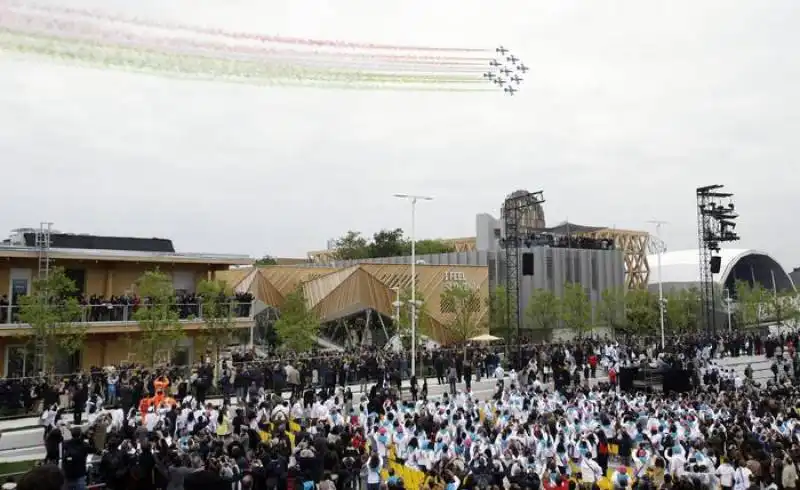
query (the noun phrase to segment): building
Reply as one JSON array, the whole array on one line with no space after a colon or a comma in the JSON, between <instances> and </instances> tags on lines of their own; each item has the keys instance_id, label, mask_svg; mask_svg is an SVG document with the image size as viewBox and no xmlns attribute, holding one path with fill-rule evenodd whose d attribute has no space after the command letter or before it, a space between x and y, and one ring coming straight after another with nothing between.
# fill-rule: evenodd
<instances>
[{"instance_id":1,"label":"building","mask_svg":"<svg viewBox=\"0 0 800 490\"><path fill-rule=\"evenodd\" d=\"M220 273L218 277L225 280L239 292L250 292L260 304L255 310L271 307L280 310L289 294L301 287L309 310L313 312L324 326L320 340L323 346L369 343L382 344L394 334L393 318L399 313L395 303L411 286L410 266L399 263L352 263L329 267L317 266L269 266L238 269ZM452 315L442 309L440 298L447 287L455 283L466 284L478 291L482 300L474 319L482 323L488 313L485 300L488 296L488 268L484 265L452 264L420 265L416 269L418 298L424 299L424 305L421 309L420 332L441 342L449 342L453 337L446 327ZM407 306L403 305L403 316Z\"/></svg>"},{"instance_id":2,"label":"building","mask_svg":"<svg viewBox=\"0 0 800 490\"><path fill-rule=\"evenodd\" d=\"M547 228L542 204L536 204L531 207L520 211L520 222L518 226L520 235L526 236L538 233L547 233L562 236L570 236L578 239L585 238L611 241L616 249L622 251L625 274L625 283L628 288L644 287L649 283L650 265L647 257L649 234L643 231L628 230L602 226L587 226L564 222L554 227ZM503 249L502 242L505 236L503 215L505 211L501 206L501 219L486 213L476 215L476 233L473 237L442 239L442 241L453 245L455 252L469 252L473 251L490 252L497 252ZM335 262L335 241L329 239L327 250L307 253L309 262L320 264L331 264ZM510 194L509 199L528 192L520 190Z\"/></svg>"},{"instance_id":3,"label":"building","mask_svg":"<svg viewBox=\"0 0 800 490\"><path fill-rule=\"evenodd\" d=\"M787 291L795 291L795 284L790 276L778 262L766 252L752 249L724 249L714 255L720 256L720 266L719 273L713 275L715 283L733 292L737 280L747 281L751 284L758 283L768 290ZM700 287L700 264L698 249L665 252L661 258L661 268L654 267L650 274L649 287L654 289L662 279L662 287L666 289ZM658 257L654 255L649 257L650 264L658 264Z\"/></svg>"},{"instance_id":4,"label":"building","mask_svg":"<svg viewBox=\"0 0 800 490\"><path fill-rule=\"evenodd\" d=\"M623 253L626 286L630 288L642 287L648 284L648 276L651 270L647 255L649 236L648 232L613 228L598 226L590 226L580 225L568 222L564 222L551 228L529 229L529 233L544 232L562 236L583 237L601 240L608 240L613 241L614 247ZM505 234L503 220L484 213L476 215L476 249L481 250L494 251L502 249L501 242ZM540 223L539 217L533 222Z\"/></svg>"},{"instance_id":5,"label":"building","mask_svg":"<svg viewBox=\"0 0 800 490\"><path fill-rule=\"evenodd\" d=\"M33 354L30 343L25 337L28 326L18 323L18 307L14 306L21 295L28 294L43 265L63 267L67 276L74 280L79 293L86 298L94 296L107 302L116 297L135 294L135 282L145 271L157 269L171 275L177 295L191 295L201 280L214 278L232 266L252 265L252 258L239 255L177 253L170 239L111 237L48 232L43 229L20 229L13 232L10 238L0 244L0 354L5 376L18 376L31 374ZM84 348L69 359L59 359L56 363L57 370L67 372L134 359L133 349L139 329L132 319L132 306L104 306L84 307L82 317L76 321L87 324L88 332ZM205 351L205 345L197 340L197 331L202 327L201 312L197 311L182 321L187 336L172 356L181 364L194 362L197 352ZM252 308L246 308L247 315L236 320L236 325L246 332L253 326Z\"/></svg>"}]
</instances>

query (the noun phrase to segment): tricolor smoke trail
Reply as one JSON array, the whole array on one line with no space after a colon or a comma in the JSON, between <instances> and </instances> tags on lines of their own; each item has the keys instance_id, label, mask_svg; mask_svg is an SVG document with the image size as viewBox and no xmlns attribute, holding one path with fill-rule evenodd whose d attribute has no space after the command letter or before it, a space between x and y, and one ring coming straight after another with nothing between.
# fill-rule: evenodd
<instances>
[{"instance_id":1,"label":"tricolor smoke trail","mask_svg":"<svg viewBox=\"0 0 800 490\"><path fill-rule=\"evenodd\" d=\"M266 85L279 84L401 90L480 91L491 90L481 78L488 57L478 57L479 50L468 48L411 47L303 39L241 33L128 18L80 10L16 3L12 0L0 0L0 50L47 57L61 61L162 75Z\"/></svg>"}]
</instances>

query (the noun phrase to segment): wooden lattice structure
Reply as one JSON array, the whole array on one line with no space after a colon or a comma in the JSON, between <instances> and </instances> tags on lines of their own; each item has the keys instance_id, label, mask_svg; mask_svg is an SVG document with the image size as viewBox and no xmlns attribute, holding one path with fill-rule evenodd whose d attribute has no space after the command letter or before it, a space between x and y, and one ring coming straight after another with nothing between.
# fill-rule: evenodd
<instances>
[{"instance_id":1,"label":"wooden lattice structure","mask_svg":"<svg viewBox=\"0 0 800 490\"><path fill-rule=\"evenodd\" d=\"M219 273L217 277L228 282L238 292L249 292L266 305L280 309L287 295L301 285L309 308L324 323L336 321L362 311L370 310L388 317L393 316L397 288L403 290L409 287L412 280L409 266L397 264L361 264L348 267L339 268L304 266L269 266L235 270ZM417 293L424 301L423 311L430 326L430 336L441 343L450 340L444 327L452 315L443 309L440 301L443 290L455 283L460 283L477 290L483 300L477 311L476 320L482 322L489 313L484 301L488 296L488 271L487 267L456 265L451 266L417 265Z\"/></svg>"},{"instance_id":2,"label":"wooden lattice structure","mask_svg":"<svg viewBox=\"0 0 800 490\"><path fill-rule=\"evenodd\" d=\"M647 256L649 233L641 231L607 228L600 229L576 234L588 236L599 239L609 239L613 240L615 247L623 252L627 286L629 288L639 288L647 286L650 272Z\"/></svg>"}]
</instances>

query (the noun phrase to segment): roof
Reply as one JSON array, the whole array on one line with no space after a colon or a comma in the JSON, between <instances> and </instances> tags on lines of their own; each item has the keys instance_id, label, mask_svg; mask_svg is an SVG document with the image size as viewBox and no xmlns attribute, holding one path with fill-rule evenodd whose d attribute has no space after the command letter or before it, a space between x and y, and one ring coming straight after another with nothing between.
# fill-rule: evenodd
<instances>
[{"instance_id":1,"label":"roof","mask_svg":"<svg viewBox=\"0 0 800 490\"><path fill-rule=\"evenodd\" d=\"M668 252L661 255L661 273L663 277L663 283L700 283L700 266L699 253L697 249L691 249ZM721 257L720 274L713 274L716 281L723 284L737 263L744 258L750 256L765 256L781 269L777 261L766 252L752 249L723 249L713 255ZM651 267L648 284L659 284L658 255L648 255L648 261Z\"/></svg>"},{"instance_id":2,"label":"roof","mask_svg":"<svg viewBox=\"0 0 800 490\"><path fill-rule=\"evenodd\" d=\"M410 266L402 264L360 264L339 268L304 266L300 267L280 266L253 267L219 272L216 277L227 282L238 292L251 292L259 301L279 309L288 294L302 286L308 308L323 322L334 321L370 309L390 318L394 313L393 303L398 295L396 288L406 288L411 284ZM446 265L417 265L416 270L419 297L425 300L425 320L420 322L422 330L427 323L428 329L427 334L439 341L447 341L447 335L442 326L449 321L448 313L442 313L440 301L441 293L448 285L453 272L458 272L457 277L481 291L482 298L488 296L488 268L484 266ZM488 313L486 306L482 305L477 319L483 319Z\"/></svg>"},{"instance_id":3,"label":"roof","mask_svg":"<svg viewBox=\"0 0 800 490\"><path fill-rule=\"evenodd\" d=\"M49 251L49 257L56 260L61 259L109 261L166 263L188 263L222 265L251 265L254 260L246 255L163 252L153 252L121 250L53 248L52 246ZM0 257L7 258L39 258L39 249L35 247L0 245Z\"/></svg>"}]
</instances>

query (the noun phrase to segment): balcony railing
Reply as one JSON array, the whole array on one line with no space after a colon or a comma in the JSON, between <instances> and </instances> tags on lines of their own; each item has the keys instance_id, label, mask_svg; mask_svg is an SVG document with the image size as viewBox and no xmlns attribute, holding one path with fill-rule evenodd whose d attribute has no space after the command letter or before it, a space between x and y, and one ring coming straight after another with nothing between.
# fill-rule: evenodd
<instances>
[{"instance_id":1,"label":"balcony railing","mask_svg":"<svg viewBox=\"0 0 800 490\"><path fill-rule=\"evenodd\" d=\"M72 321L76 323L115 323L136 322L135 312L151 306L147 304L139 304L135 305L106 303L94 305L81 305L80 310L80 315ZM234 319L253 319L253 302L232 302L220 306L225 310L213 316L221 317L228 316ZM170 306L178 315L180 320L189 321L195 320L202 321L203 317L203 303L179 303ZM0 325L24 324L20 319L20 305L0 305Z\"/></svg>"}]
</instances>

